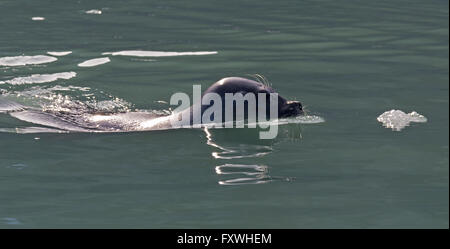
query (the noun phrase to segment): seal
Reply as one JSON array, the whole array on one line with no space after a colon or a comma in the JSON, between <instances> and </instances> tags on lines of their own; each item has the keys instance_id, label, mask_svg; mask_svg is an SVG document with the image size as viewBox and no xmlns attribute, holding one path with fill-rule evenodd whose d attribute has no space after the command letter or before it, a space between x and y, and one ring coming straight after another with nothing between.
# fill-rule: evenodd
<instances>
[{"instance_id":1,"label":"seal","mask_svg":"<svg viewBox=\"0 0 450 249\"><path fill-rule=\"evenodd\" d=\"M202 101L208 98L208 93L215 93L221 101L222 105L222 121L230 121L225 118L226 114L226 94L231 94L236 95L238 92L244 96L248 93L252 93L258 96L255 100L257 115L265 113L259 108L265 108L266 117L271 117L271 107L274 107L272 103L277 103L278 111L278 118L283 118L297 116L303 114L303 109L301 103L297 101L289 101L281 96L271 87L259 82L239 77L228 77L220 80L213 84L201 94L200 100L200 104L186 105L186 108L180 112L175 112L170 115L161 115L143 111L133 112L105 113L100 113L95 110L91 110L82 103L76 102L69 112L63 112L59 110L46 110L44 111L29 107L15 106L8 102L0 104L0 112L5 111L15 118L28 122L59 129L67 131L82 132L121 132L168 129L207 124L201 118L200 121L194 119L194 112L200 111L201 117L216 103L209 101ZM244 119L249 118L249 101L243 101L244 107ZM179 119L180 114L186 114L184 116L191 117L185 122L181 122L181 125L172 125L180 123L172 122ZM236 104L237 101L233 101L233 121L239 120L235 111L241 107ZM260 106L258 102L260 93L264 93L267 98L264 105ZM277 95L271 95L271 93L277 93ZM210 117L216 114L213 112ZM272 99L276 96L276 100Z\"/></svg>"}]
</instances>

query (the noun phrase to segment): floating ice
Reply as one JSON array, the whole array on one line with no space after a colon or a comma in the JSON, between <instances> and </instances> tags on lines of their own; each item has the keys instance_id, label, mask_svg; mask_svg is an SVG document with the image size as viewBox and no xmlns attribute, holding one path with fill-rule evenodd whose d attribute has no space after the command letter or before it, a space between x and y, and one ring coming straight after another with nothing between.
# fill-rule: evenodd
<instances>
[{"instance_id":1,"label":"floating ice","mask_svg":"<svg viewBox=\"0 0 450 249\"><path fill-rule=\"evenodd\" d=\"M87 14L94 14L98 15L102 14L102 11L97 9L94 9L90 10L84 12Z\"/></svg>"},{"instance_id":2,"label":"floating ice","mask_svg":"<svg viewBox=\"0 0 450 249\"><path fill-rule=\"evenodd\" d=\"M48 53L47 51L47 54L55 56L63 56L68 55L72 53L72 51L68 51L54 52L49 51Z\"/></svg>"},{"instance_id":3,"label":"floating ice","mask_svg":"<svg viewBox=\"0 0 450 249\"><path fill-rule=\"evenodd\" d=\"M5 167L8 168L10 168L20 170L22 170L28 167L28 165L23 163L16 163L14 164L13 164L9 166Z\"/></svg>"},{"instance_id":4,"label":"floating ice","mask_svg":"<svg viewBox=\"0 0 450 249\"><path fill-rule=\"evenodd\" d=\"M104 57L102 58L98 58L90 60L85 61L77 65L80 67L93 67L107 63L111 61L108 57Z\"/></svg>"},{"instance_id":5,"label":"floating ice","mask_svg":"<svg viewBox=\"0 0 450 249\"><path fill-rule=\"evenodd\" d=\"M57 58L49 56L43 55L38 55L34 56L22 56L4 57L0 58L0 66L22 66L32 64L41 64L46 63L53 62L57 60Z\"/></svg>"},{"instance_id":6,"label":"floating ice","mask_svg":"<svg viewBox=\"0 0 450 249\"><path fill-rule=\"evenodd\" d=\"M175 56L196 55L207 55L216 54L219 52L215 51L209 51L189 52L174 52L154 51L130 50L126 50L128 51L109 52L101 53L104 55L109 55L118 56L116 55L125 56L148 57L162 57Z\"/></svg>"},{"instance_id":7,"label":"floating ice","mask_svg":"<svg viewBox=\"0 0 450 249\"><path fill-rule=\"evenodd\" d=\"M32 17L31 19L34 21L41 21L45 20L45 17Z\"/></svg>"},{"instance_id":8,"label":"floating ice","mask_svg":"<svg viewBox=\"0 0 450 249\"><path fill-rule=\"evenodd\" d=\"M10 80L2 81L0 81L0 84L23 85L21 84L45 83L55 81L59 79L68 79L72 78L76 76L76 72L61 72L63 73L45 74L34 74L30 76L22 77L17 77Z\"/></svg>"},{"instance_id":9,"label":"floating ice","mask_svg":"<svg viewBox=\"0 0 450 249\"><path fill-rule=\"evenodd\" d=\"M109 57L105 57L101 58L98 58L85 61L77 65L80 67L92 67L103 64L110 62L110 61Z\"/></svg>"},{"instance_id":10,"label":"floating ice","mask_svg":"<svg viewBox=\"0 0 450 249\"><path fill-rule=\"evenodd\" d=\"M385 112L378 117L377 120L383 124L386 128L390 128L395 131L400 131L407 126L409 126L410 122L417 122L422 123L427 122L427 118L420 114L414 111L410 113L406 114L406 113L400 110L391 110Z\"/></svg>"}]
</instances>

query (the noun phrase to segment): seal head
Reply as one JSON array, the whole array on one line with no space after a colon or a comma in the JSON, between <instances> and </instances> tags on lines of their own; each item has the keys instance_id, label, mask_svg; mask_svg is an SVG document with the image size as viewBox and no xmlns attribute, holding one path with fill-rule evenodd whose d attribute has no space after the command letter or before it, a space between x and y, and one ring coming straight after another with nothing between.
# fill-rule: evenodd
<instances>
[{"instance_id":1,"label":"seal head","mask_svg":"<svg viewBox=\"0 0 450 249\"><path fill-rule=\"evenodd\" d=\"M270 110L270 93L276 93L276 91L271 87L256 81L238 77L228 77L220 80L209 87L203 94L203 96L208 93L216 93L220 95L223 101L225 98L225 93L241 93L244 95L248 93L253 93L256 95L259 93L266 93L266 112L268 117ZM278 118L285 118L292 117L304 114L302 104L298 101L288 101L278 93ZM209 107L210 106L204 105L202 107L202 112ZM244 109L248 110L247 105ZM257 106L259 106L257 102Z\"/></svg>"}]
</instances>

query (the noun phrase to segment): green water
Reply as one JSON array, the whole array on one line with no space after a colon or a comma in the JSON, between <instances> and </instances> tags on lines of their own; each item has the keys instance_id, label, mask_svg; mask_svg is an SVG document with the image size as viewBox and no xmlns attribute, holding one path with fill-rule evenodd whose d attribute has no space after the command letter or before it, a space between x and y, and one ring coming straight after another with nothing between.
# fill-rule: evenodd
<instances>
[{"instance_id":1,"label":"green water","mask_svg":"<svg viewBox=\"0 0 450 249\"><path fill-rule=\"evenodd\" d=\"M0 84L1 95L21 94L31 89L40 90L55 86L88 87L96 98L120 98L134 109L168 109L167 105L156 101L168 101L174 92L191 92L193 83L205 87L224 77L263 74L278 92L287 98L300 100L309 112L326 120L321 124L291 124L283 127L278 138L272 141L258 141L253 130L211 130L210 137L201 129L186 129L115 134L55 133L21 134L0 132L0 228L70 228L74 227L183 228L449 228L449 36L448 1L352 1L184 1L50 1L0 0L0 57L27 55L45 55L47 51L73 51L54 62L36 65L16 66L0 66L0 81L37 74L76 72L76 77L38 84ZM100 53L125 50L170 51L218 51L213 55L146 58L142 57L110 56L111 62L94 67L81 68L76 65L86 60L108 56ZM414 123L399 132L384 128L376 119L381 113L393 109L417 112L427 117L427 123ZM5 113L0 114L0 128L39 126L20 121ZM38 105L37 100L30 97L21 104ZM90 9L103 10L101 15L85 14ZM75 98L84 93L76 90L65 93ZM31 17L45 17L44 21L32 21ZM221 148L234 151L227 154Z\"/></svg>"}]
</instances>

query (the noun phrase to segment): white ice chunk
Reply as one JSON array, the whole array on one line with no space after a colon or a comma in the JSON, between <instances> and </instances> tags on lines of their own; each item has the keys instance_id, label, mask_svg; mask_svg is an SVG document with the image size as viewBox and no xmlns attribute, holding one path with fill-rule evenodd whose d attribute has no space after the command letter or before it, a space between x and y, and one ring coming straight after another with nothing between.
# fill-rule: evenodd
<instances>
[{"instance_id":1,"label":"white ice chunk","mask_svg":"<svg viewBox=\"0 0 450 249\"><path fill-rule=\"evenodd\" d=\"M154 51L153 51L131 50L126 50L128 51L109 52L101 53L104 55L109 55L118 56L116 55L125 56L148 57L162 57L175 56L196 55L206 55L217 54L217 51L208 51L188 52L174 52Z\"/></svg>"},{"instance_id":2,"label":"white ice chunk","mask_svg":"<svg viewBox=\"0 0 450 249\"><path fill-rule=\"evenodd\" d=\"M59 79L68 79L72 78L76 76L76 72L61 72L63 73L45 74L34 74L30 76L22 77L17 77L10 80L2 81L0 81L0 84L23 85L24 84L45 83L55 81Z\"/></svg>"},{"instance_id":3,"label":"white ice chunk","mask_svg":"<svg viewBox=\"0 0 450 249\"><path fill-rule=\"evenodd\" d=\"M57 56L64 56L72 53L72 51L68 51L54 52L50 51L46 53L50 54L48 55Z\"/></svg>"},{"instance_id":4,"label":"white ice chunk","mask_svg":"<svg viewBox=\"0 0 450 249\"><path fill-rule=\"evenodd\" d=\"M90 10L84 12L87 14L94 14L98 15L102 14L102 11L97 9L94 9Z\"/></svg>"},{"instance_id":5,"label":"white ice chunk","mask_svg":"<svg viewBox=\"0 0 450 249\"><path fill-rule=\"evenodd\" d=\"M377 120L383 124L386 128L389 128L395 131L400 131L407 126L412 122L417 122L422 123L427 122L427 118L420 114L414 111L408 114L400 110L391 110L385 112L378 117Z\"/></svg>"},{"instance_id":6,"label":"white ice chunk","mask_svg":"<svg viewBox=\"0 0 450 249\"><path fill-rule=\"evenodd\" d=\"M41 64L46 63L53 62L57 60L57 58L49 56L43 55L37 55L35 56L21 56L5 57L1 57L0 60L0 66L22 66L32 64Z\"/></svg>"},{"instance_id":7,"label":"white ice chunk","mask_svg":"<svg viewBox=\"0 0 450 249\"><path fill-rule=\"evenodd\" d=\"M101 58L98 58L85 61L77 65L80 67L92 67L103 64L110 62L110 61L109 57L105 57Z\"/></svg>"},{"instance_id":8,"label":"white ice chunk","mask_svg":"<svg viewBox=\"0 0 450 249\"><path fill-rule=\"evenodd\" d=\"M31 19L34 21L41 21L45 20L45 17L32 17Z\"/></svg>"}]
</instances>

